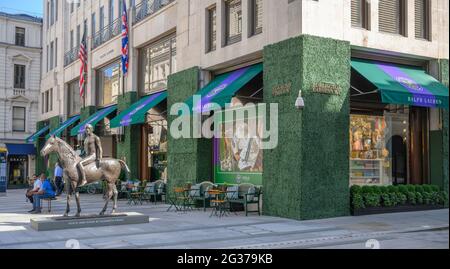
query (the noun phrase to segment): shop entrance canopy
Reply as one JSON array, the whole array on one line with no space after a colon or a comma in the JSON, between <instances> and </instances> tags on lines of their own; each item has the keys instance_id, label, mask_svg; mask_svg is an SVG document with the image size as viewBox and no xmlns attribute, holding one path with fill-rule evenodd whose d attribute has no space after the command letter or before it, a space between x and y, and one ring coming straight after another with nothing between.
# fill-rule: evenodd
<instances>
[{"instance_id":1,"label":"shop entrance canopy","mask_svg":"<svg viewBox=\"0 0 450 269\"><path fill-rule=\"evenodd\" d=\"M33 144L6 144L7 150L9 155L34 155L36 154L36 150Z\"/></svg>"},{"instance_id":2,"label":"shop entrance canopy","mask_svg":"<svg viewBox=\"0 0 450 269\"><path fill-rule=\"evenodd\" d=\"M201 96L200 101L194 104L194 98L192 97L185 102L194 113L199 113L206 112L214 108L210 104L215 103L219 105L223 108L228 103L238 90L239 90L246 84L263 71L263 64L258 64L247 67L228 73L220 75L195 94Z\"/></svg>"},{"instance_id":3,"label":"shop entrance canopy","mask_svg":"<svg viewBox=\"0 0 450 269\"><path fill-rule=\"evenodd\" d=\"M26 137L26 142L29 143L33 143L44 133L49 130L50 126L47 126L43 127L43 128L39 130L35 133L27 138Z\"/></svg>"},{"instance_id":4,"label":"shop entrance canopy","mask_svg":"<svg viewBox=\"0 0 450 269\"><path fill-rule=\"evenodd\" d=\"M118 116L111 120L110 125L111 128L116 128L122 126L128 126L134 124L145 123L146 114L148 111L160 103L167 98L167 93L168 92L164 91L156 93L152 94L141 99L137 102L132 105L126 110L120 113Z\"/></svg>"},{"instance_id":5,"label":"shop entrance canopy","mask_svg":"<svg viewBox=\"0 0 450 269\"><path fill-rule=\"evenodd\" d=\"M80 119L80 114L69 119L63 123L56 129L50 132L46 137L46 139L53 135L58 136L68 127Z\"/></svg>"},{"instance_id":6,"label":"shop entrance canopy","mask_svg":"<svg viewBox=\"0 0 450 269\"><path fill-rule=\"evenodd\" d=\"M358 59L352 59L351 66L359 73L376 86L381 95L382 103L399 104L425 107L448 108L448 99L449 93L448 88L422 70L418 68Z\"/></svg>"},{"instance_id":7,"label":"shop entrance canopy","mask_svg":"<svg viewBox=\"0 0 450 269\"><path fill-rule=\"evenodd\" d=\"M98 122L106 117L117 109L117 105L112 105L114 106L107 107L100 110L95 113L89 117L89 118L82 122L72 129L70 134L71 136L75 136L79 134L83 134L85 132L85 128L87 124L92 124L90 125L95 126Z\"/></svg>"}]
</instances>

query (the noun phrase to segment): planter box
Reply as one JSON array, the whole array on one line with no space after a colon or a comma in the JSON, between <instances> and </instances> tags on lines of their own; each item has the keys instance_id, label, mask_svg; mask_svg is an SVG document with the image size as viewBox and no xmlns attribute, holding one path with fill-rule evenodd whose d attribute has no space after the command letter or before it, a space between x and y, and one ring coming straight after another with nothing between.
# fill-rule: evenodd
<instances>
[{"instance_id":1,"label":"planter box","mask_svg":"<svg viewBox=\"0 0 450 269\"><path fill-rule=\"evenodd\" d=\"M352 210L352 215L354 216L367 215L374 214L395 213L401 212L418 211L431 210L442 209L446 207L443 205L413 205L407 204L405 205L400 205L392 207L367 207L362 209L358 209Z\"/></svg>"}]
</instances>

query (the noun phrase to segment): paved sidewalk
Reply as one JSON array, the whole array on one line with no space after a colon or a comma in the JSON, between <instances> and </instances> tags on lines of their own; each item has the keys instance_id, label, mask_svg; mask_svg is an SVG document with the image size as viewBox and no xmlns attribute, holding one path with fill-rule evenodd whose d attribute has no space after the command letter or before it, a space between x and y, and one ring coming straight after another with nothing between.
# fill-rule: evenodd
<instances>
[{"instance_id":1,"label":"paved sidewalk","mask_svg":"<svg viewBox=\"0 0 450 269\"><path fill-rule=\"evenodd\" d=\"M32 206L25 203L24 190L9 190L7 197L0 197L0 248L64 248L72 242L76 242L82 248L175 248L179 249L192 248L260 248L264 249L287 248L350 248L362 249L372 242L382 248L449 248L449 209L426 211L338 218L304 221L299 221L253 214L248 217L241 213L220 218L210 217L210 211L197 210L184 213L166 212L168 206L163 204L149 204L128 206L124 200L119 200L119 211L124 212L138 212L150 216L150 224L128 225L39 232L31 229L29 222L31 218L36 218L61 215L65 208L65 196L53 202L53 215L33 215L26 213ZM81 203L84 214L98 213L103 205L102 195L82 194ZM71 209L76 211L75 202L72 201ZM46 210L46 204L44 204L44 214ZM77 241L67 241L73 238Z\"/></svg>"}]
</instances>

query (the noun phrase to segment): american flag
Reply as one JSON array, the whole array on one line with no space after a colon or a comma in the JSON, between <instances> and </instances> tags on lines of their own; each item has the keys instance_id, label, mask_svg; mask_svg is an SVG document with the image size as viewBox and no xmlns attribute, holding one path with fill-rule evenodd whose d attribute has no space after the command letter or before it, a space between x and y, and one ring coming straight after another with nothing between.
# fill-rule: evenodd
<instances>
[{"instance_id":1,"label":"american flag","mask_svg":"<svg viewBox=\"0 0 450 269\"><path fill-rule=\"evenodd\" d=\"M84 33L83 36L82 40L80 44L79 53L79 58L81 62L80 74L79 85L80 97L83 98L85 93L85 89L87 68L87 64L88 60L87 55L86 36L86 33Z\"/></svg>"},{"instance_id":2,"label":"american flag","mask_svg":"<svg viewBox=\"0 0 450 269\"><path fill-rule=\"evenodd\" d=\"M127 16L126 1L122 0L123 5L122 18L122 59L121 57L122 63L122 68L123 76L126 76L128 71L129 60L128 51L128 43L129 45L128 38L128 21Z\"/></svg>"}]
</instances>

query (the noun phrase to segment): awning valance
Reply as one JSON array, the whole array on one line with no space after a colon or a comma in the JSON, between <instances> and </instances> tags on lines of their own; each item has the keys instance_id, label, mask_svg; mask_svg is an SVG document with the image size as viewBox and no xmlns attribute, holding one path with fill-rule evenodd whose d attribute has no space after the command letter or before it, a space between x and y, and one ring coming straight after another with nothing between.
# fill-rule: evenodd
<instances>
[{"instance_id":1,"label":"awning valance","mask_svg":"<svg viewBox=\"0 0 450 269\"><path fill-rule=\"evenodd\" d=\"M206 112L212 109L211 104L215 103L219 105L223 108L228 103L238 90L239 90L246 84L263 71L263 64L258 64L247 67L228 73L220 75L195 94L201 96L200 101L194 104L194 98L192 97L185 102L193 112L198 113Z\"/></svg>"},{"instance_id":2,"label":"awning valance","mask_svg":"<svg viewBox=\"0 0 450 269\"><path fill-rule=\"evenodd\" d=\"M90 125L95 126L98 122L106 117L117 109L117 105L112 105L114 106L107 107L100 110L90 116L90 117L71 129L71 131L70 135L72 136L76 136L79 134L83 134L85 131L85 126L88 124L92 124Z\"/></svg>"},{"instance_id":3,"label":"awning valance","mask_svg":"<svg viewBox=\"0 0 450 269\"><path fill-rule=\"evenodd\" d=\"M26 137L26 142L29 143L33 143L43 134L49 130L50 126L46 126L36 132L32 135L27 138Z\"/></svg>"},{"instance_id":4,"label":"awning valance","mask_svg":"<svg viewBox=\"0 0 450 269\"><path fill-rule=\"evenodd\" d=\"M148 111L160 103L167 98L167 91L163 91L161 92L155 93L147 96L141 99L137 102L132 105L127 109L121 112L118 116L111 120L110 125L111 128L116 128L122 126L128 126L134 124L145 123L146 114Z\"/></svg>"},{"instance_id":5,"label":"awning valance","mask_svg":"<svg viewBox=\"0 0 450 269\"><path fill-rule=\"evenodd\" d=\"M8 144L7 142L6 146L8 154L9 155L34 155L36 154L36 150L33 144Z\"/></svg>"},{"instance_id":6,"label":"awning valance","mask_svg":"<svg viewBox=\"0 0 450 269\"><path fill-rule=\"evenodd\" d=\"M50 132L46 137L46 139L53 135L58 136L68 127L73 124L80 119L80 115L75 115L77 116L72 117L63 123L56 129Z\"/></svg>"},{"instance_id":7,"label":"awning valance","mask_svg":"<svg viewBox=\"0 0 450 269\"><path fill-rule=\"evenodd\" d=\"M421 69L408 66L398 65L388 63L357 59L352 59L351 64L354 69L376 86L380 92L382 101L384 103L409 105L427 107L448 108L448 99L449 93L448 88Z\"/></svg>"}]
</instances>

